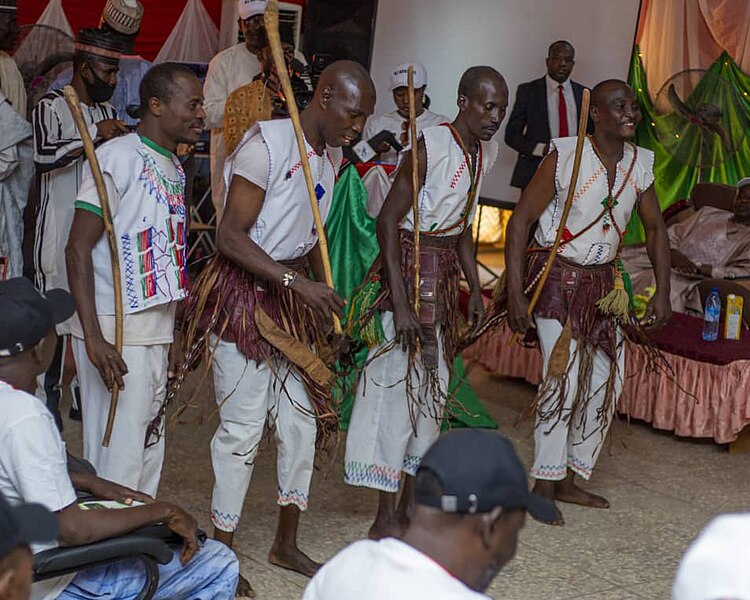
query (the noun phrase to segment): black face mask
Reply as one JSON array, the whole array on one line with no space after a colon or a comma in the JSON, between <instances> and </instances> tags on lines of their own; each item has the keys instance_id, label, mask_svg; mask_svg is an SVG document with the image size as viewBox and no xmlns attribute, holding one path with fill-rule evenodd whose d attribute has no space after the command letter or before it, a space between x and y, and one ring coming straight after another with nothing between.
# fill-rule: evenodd
<instances>
[{"instance_id":1,"label":"black face mask","mask_svg":"<svg viewBox=\"0 0 750 600\"><path fill-rule=\"evenodd\" d=\"M112 86L98 76L89 63L89 69L93 78L93 82L89 83L88 81L84 80L85 87L89 96L94 103L101 103L109 100L112 96L114 92L115 86Z\"/></svg>"}]
</instances>

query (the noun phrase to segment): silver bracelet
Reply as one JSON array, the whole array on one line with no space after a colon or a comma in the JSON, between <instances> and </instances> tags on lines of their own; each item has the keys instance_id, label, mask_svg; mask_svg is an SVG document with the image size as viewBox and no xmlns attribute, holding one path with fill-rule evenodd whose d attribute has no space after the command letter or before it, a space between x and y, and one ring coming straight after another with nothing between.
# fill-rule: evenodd
<instances>
[{"instance_id":1,"label":"silver bracelet","mask_svg":"<svg viewBox=\"0 0 750 600\"><path fill-rule=\"evenodd\" d=\"M283 287L287 288L291 288L296 279L298 275L296 271L290 269L283 274L281 280Z\"/></svg>"}]
</instances>

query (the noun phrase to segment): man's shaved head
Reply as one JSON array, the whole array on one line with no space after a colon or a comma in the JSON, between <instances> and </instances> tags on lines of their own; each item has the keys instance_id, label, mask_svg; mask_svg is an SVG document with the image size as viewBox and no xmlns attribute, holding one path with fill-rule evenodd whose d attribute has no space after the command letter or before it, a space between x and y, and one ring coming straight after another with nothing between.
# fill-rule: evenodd
<instances>
[{"instance_id":1,"label":"man's shaved head","mask_svg":"<svg viewBox=\"0 0 750 600\"><path fill-rule=\"evenodd\" d=\"M375 87L369 74L365 68L360 64L354 61L346 60L341 60L333 63L324 69L321 75L316 88L316 94L327 87L334 89L341 87L347 88L349 86L357 87L364 91L368 91L375 95Z\"/></svg>"},{"instance_id":2,"label":"man's shaved head","mask_svg":"<svg viewBox=\"0 0 750 600\"><path fill-rule=\"evenodd\" d=\"M465 71L460 80L458 88L458 95L468 97L475 93L485 81L491 81L498 84L507 91L507 84L503 76L495 69L489 66L474 66Z\"/></svg>"},{"instance_id":3,"label":"man's shaved head","mask_svg":"<svg viewBox=\"0 0 750 600\"><path fill-rule=\"evenodd\" d=\"M376 99L375 87L370 76L363 66L353 61L344 60L334 62L323 71L317 85L313 99L305 112L311 111L322 135L326 143L333 146L351 145L362 133L366 119L373 113Z\"/></svg>"},{"instance_id":4,"label":"man's shaved head","mask_svg":"<svg viewBox=\"0 0 750 600\"><path fill-rule=\"evenodd\" d=\"M497 131L506 113L508 102L508 88L504 77L495 69L489 66L477 66L467 69L463 74L459 83L457 104L459 109L459 114L453 124L468 137L463 141L468 144L474 144L480 140L488 141Z\"/></svg>"},{"instance_id":5,"label":"man's shaved head","mask_svg":"<svg viewBox=\"0 0 750 600\"><path fill-rule=\"evenodd\" d=\"M591 105L601 107L606 103L611 93L615 91L625 90L632 93L632 89L625 81L617 79L609 79L600 82L594 86L591 92Z\"/></svg>"}]
</instances>

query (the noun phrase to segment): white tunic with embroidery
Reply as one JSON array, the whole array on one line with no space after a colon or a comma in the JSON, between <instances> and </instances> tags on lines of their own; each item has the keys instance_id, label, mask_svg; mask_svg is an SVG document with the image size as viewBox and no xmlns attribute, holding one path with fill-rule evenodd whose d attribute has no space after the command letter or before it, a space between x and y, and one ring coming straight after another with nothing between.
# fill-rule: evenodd
<instances>
[{"instance_id":1,"label":"white tunic with embroidery","mask_svg":"<svg viewBox=\"0 0 750 600\"><path fill-rule=\"evenodd\" d=\"M299 153L291 119L257 122L246 133L231 156L226 161L224 174L227 190L234 175L242 176L266 191L262 207L255 223L248 232L248 236L274 260L290 260L306 255L315 245L318 239ZM317 155L311 146L307 144L307 156L310 164L322 221L326 220L330 208L335 180L342 161L342 149L327 146L322 156Z\"/></svg>"},{"instance_id":2,"label":"white tunic with embroidery","mask_svg":"<svg viewBox=\"0 0 750 600\"><path fill-rule=\"evenodd\" d=\"M462 234L472 222L484 178L494 164L498 153L498 145L496 141L480 142L480 150L477 154L478 168L478 177L476 193L469 206L468 199L472 182L471 167L462 148L449 127L443 125L424 129L421 136L424 140L427 159L425 182L419 193L419 209L420 231L430 234L449 236ZM413 232L413 215L410 210L399 225L403 229Z\"/></svg>"},{"instance_id":3,"label":"white tunic with embroidery","mask_svg":"<svg viewBox=\"0 0 750 600\"><path fill-rule=\"evenodd\" d=\"M626 143L624 147L623 156L616 168L616 178L611 192L615 199L611 216L607 213L591 227L579 236L602 213L609 194L607 170L593 148L590 139L586 137L574 198L558 253L566 259L584 266L605 264L615 259L632 212L641 195L654 183L653 171L654 155L652 151ZM550 247L554 241L568 192L574 160L576 137L568 137L551 140L551 150L557 150L558 154L555 182L556 195L540 217L534 240L541 246Z\"/></svg>"},{"instance_id":4,"label":"white tunic with embroidery","mask_svg":"<svg viewBox=\"0 0 750 600\"><path fill-rule=\"evenodd\" d=\"M188 283L186 260L186 208L184 200L185 178L183 169L175 156L162 149L174 165L176 178L164 173L139 135L131 134L104 143L96 152L102 172L111 178L119 194L119 203L112 212L113 224L117 237L123 292L123 313L127 315L183 299L187 295ZM103 235L94 247L92 252L97 315L114 315L114 298L111 263L107 238ZM87 163L84 169L84 179L92 177Z\"/></svg>"}]
</instances>

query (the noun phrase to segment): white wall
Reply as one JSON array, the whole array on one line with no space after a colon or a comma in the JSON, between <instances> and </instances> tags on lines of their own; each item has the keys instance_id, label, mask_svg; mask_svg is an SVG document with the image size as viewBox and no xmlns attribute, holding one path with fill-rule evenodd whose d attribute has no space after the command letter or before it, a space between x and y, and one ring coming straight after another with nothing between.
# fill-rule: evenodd
<instances>
[{"instance_id":1,"label":"white wall","mask_svg":"<svg viewBox=\"0 0 750 600\"><path fill-rule=\"evenodd\" d=\"M518 84L540 77L547 71L544 62L550 42L566 38L576 47L576 64L572 78L588 87L605 78L626 78L636 25L639 0L378 0L378 6L371 72L379 94L376 113L393 110L392 96L388 91L388 74L391 68L402 62L417 60L426 66L429 81L427 93L432 100L431 111L453 118L456 112L456 88L461 74L468 67L481 64L492 65L505 76L510 88L509 117ZM482 196L517 202L519 191L508 185L517 154L504 144L504 127L495 135L500 144L500 154L495 168L484 184Z\"/></svg>"}]
</instances>

